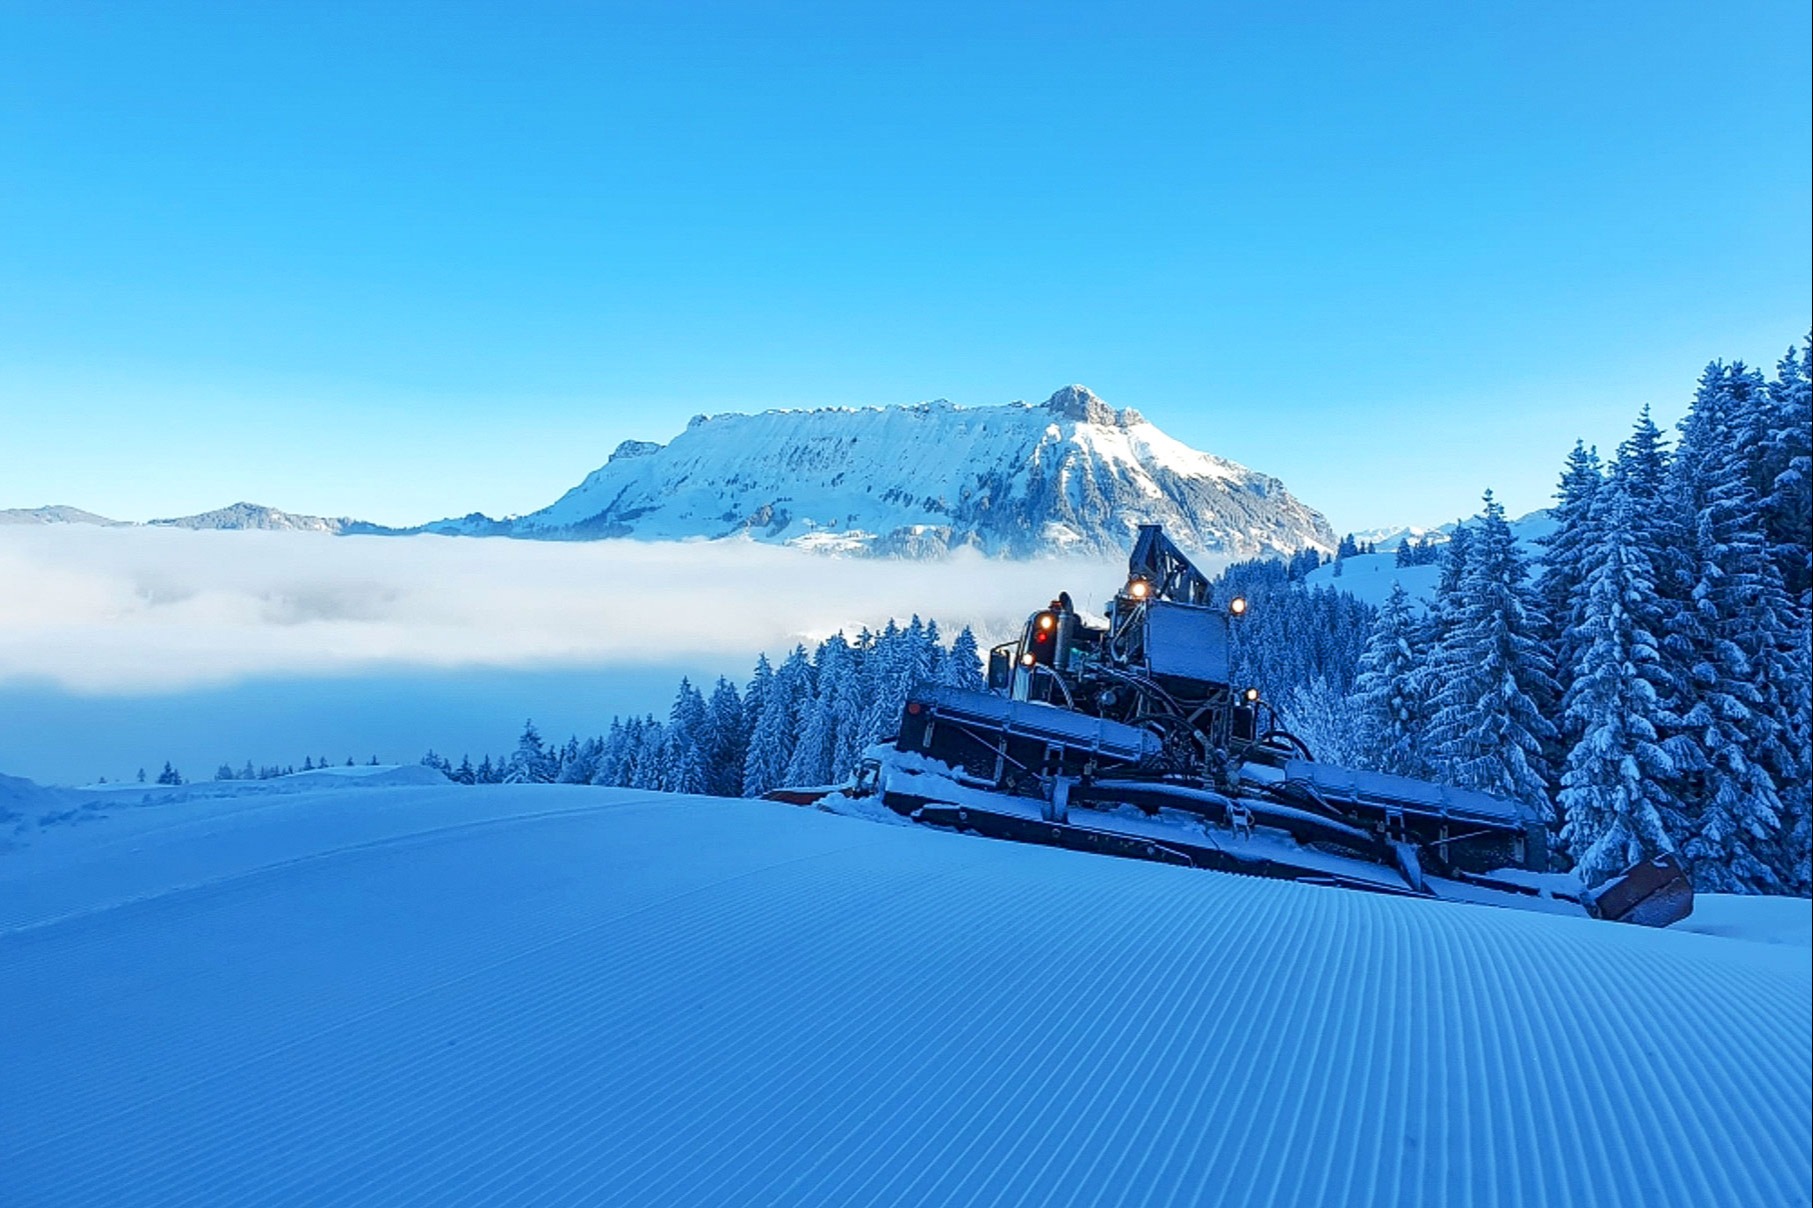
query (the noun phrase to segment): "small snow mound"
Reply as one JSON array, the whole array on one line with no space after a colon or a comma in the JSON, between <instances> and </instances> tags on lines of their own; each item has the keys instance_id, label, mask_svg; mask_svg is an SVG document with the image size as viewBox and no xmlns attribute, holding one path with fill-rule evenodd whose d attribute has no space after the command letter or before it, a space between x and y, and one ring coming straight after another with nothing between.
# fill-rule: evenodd
<instances>
[{"instance_id":1,"label":"small snow mound","mask_svg":"<svg viewBox=\"0 0 1813 1208\"><path fill-rule=\"evenodd\" d=\"M1671 930L1801 948L1813 948L1813 902L1806 898L1721 894L1696 894L1692 916L1674 925Z\"/></svg>"},{"instance_id":2,"label":"small snow mound","mask_svg":"<svg viewBox=\"0 0 1813 1208\"><path fill-rule=\"evenodd\" d=\"M42 786L28 779L0 774L0 822L12 816L22 815L35 811L47 809L66 808L78 799L77 795L69 790Z\"/></svg>"},{"instance_id":3,"label":"small snow mound","mask_svg":"<svg viewBox=\"0 0 1813 1208\"><path fill-rule=\"evenodd\" d=\"M418 764L399 765L350 765L319 768L294 774L276 779L288 784L323 782L353 782L365 786L435 785L448 783L446 777L434 769ZM255 782L215 782L223 784L250 783Z\"/></svg>"}]
</instances>

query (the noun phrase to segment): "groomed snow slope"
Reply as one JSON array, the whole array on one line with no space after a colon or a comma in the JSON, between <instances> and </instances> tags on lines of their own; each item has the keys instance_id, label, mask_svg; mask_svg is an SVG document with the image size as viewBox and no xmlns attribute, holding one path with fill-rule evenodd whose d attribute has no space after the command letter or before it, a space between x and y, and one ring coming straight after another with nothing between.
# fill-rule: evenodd
<instances>
[{"instance_id":1,"label":"groomed snow slope","mask_svg":"<svg viewBox=\"0 0 1813 1208\"><path fill-rule=\"evenodd\" d=\"M219 798L120 794L82 826L48 825L0 860L0 1204L1158 1203L1447 1205L1806 1204L1811 1194L1808 957L1804 949L1290 885L1000 843L777 806L588 788L399 786Z\"/></svg>"}]
</instances>

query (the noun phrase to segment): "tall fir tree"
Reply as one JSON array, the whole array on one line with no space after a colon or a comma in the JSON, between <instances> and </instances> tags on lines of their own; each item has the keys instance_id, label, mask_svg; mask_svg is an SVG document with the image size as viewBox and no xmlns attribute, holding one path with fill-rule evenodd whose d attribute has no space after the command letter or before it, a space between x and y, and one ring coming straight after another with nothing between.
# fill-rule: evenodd
<instances>
[{"instance_id":1,"label":"tall fir tree","mask_svg":"<svg viewBox=\"0 0 1813 1208\"><path fill-rule=\"evenodd\" d=\"M745 761L743 792L745 796L758 797L785 784L798 732L802 703L811 699L810 664L803 649L797 646L771 678L759 706L759 718L751 734Z\"/></svg>"},{"instance_id":2,"label":"tall fir tree","mask_svg":"<svg viewBox=\"0 0 1813 1208\"><path fill-rule=\"evenodd\" d=\"M1430 745L1431 738L1428 732L1429 712L1439 690L1462 670L1466 656L1459 643L1464 606L1463 586L1474 535L1472 527L1465 520L1456 522L1438 560L1438 577L1428 614L1420 621L1421 653L1412 684L1413 694L1425 708L1420 761L1425 773L1437 777L1448 774L1446 765Z\"/></svg>"},{"instance_id":3,"label":"tall fir tree","mask_svg":"<svg viewBox=\"0 0 1813 1208\"><path fill-rule=\"evenodd\" d=\"M744 730L744 764L738 767L736 774L738 794L758 797L760 793L749 793L747 785L747 769L750 745L757 731L762 728L762 719L766 705L773 693L774 670L765 653L758 655L750 679L743 692ZM760 792L768 791L765 786Z\"/></svg>"},{"instance_id":4,"label":"tall fir tree","mask_svg":"<svg viewBox=\"0 0 1813 1208\"><path fill-rule=\"evenodd\" d=\"M742 698L734 684L726 678L720 676L713 690L709 703L709 751L708 766L709 792L714 795L732 797L741 795L743 769L747 751L748 734Z\"/></svg>"},{"instance_id":5,"label":"tall fir tree","mask_svg":"<svg viewBox=\"0 0 1813 1208\"><path fill-rule=\"evenodd\" d=\"M709 791L707 749L709 727L707 706L702 694L683 676L670 710L663 761L663 786L667 791L692 795L704 794Z\"/></svg>"},{"instance_id":6,"label":"tall fir tree","mask_svg":"<svg viewBox=\"0 0 1813 1208\"><path fill-rule=\"evenodd\" d=\"M1543 622L1528 584L1528 567L1506 520L1504 510L1488 490L1484 510L1467 548L1453 631L1446 641L1441 676L1432 698L1429 737L1432 761L1455 784L1518 800L1545 818L1552 814L1544 749L1556 732L1536 701L1554 694L1548 654L1540 639Z\"/></svg>"},{"instance_id":7,"label":"tall fir tree","mask_svg":"<svg viewBox=\"0 0 1813 1208\"><path fill-rule=\"evenodd\" d=\"M549 783L555 779L555 763L532 719L526 721L515 752L502 775L505 783Z\"/></svg>"},{"instance_id":8,"label":"tall fir tree","mask_svg":"<svg viewBox=\"0 0 1813 1208\"><path fill-rule=\"evenodd\" d=\"M1556 699L1537 702L1553 716L1567 690L1580 655L1574 635L1578 632L1587 594L1581 589L1585 571L1585 550L1597 540L1594 530L1598 515L1594 502L1604 478L1597 451L1577 441L1566 461L1550 514L1557 527L1537 540L1542 549L1535 592L1547 630L1544 636L1549 644L1555 669ZM1577 737L1565 722L1559 728L1564 746ZM1551 762L1561 751L1551 750Z\"/></svg>"},{"instance_id":9,"label":"tall fir tree","mask_svg":"<svg viewBox=\"0 0 1813 1208\"><path fill-rule=\"evenodd\" d=\"M1763 455L1763 507L1772 553L1778 562L1786 588L1805 612L1813 602L1813 475L1813 335L1799 350L1791 349L1777 366L1777 377L1768 384L1771 420Z\"/></svg>"},{"instance_id":10,"label":"tall fir tree","mask_svg":"<svg viewBox=\"0 0 1813 1208\"><path fill-rule=\"evenodd\" d=\"M1682 707L1668 751L1686 771L1686 836L1682 846L1700 889L1729 892L1772 892L1786 887L1776 870L1783 844L1783 803L1775 769L1788 761L1778 691L1793 674L1783 671L1780 647L1790 639L1784 620L1786 593L1768 549L1751 462L1754 450L1740 443L1751 426L1760 378L1740 364L1713 363L1702 376L1682 432L1671 479L1671 498L1689 534L1685 549L1690 588L1687 601L1671 615L1664 647L1684 671Z\"/></svg>"},{"instance_id":11,"label":"tall fir tree","mask_svg":"<svg viewBox=\"0 0 1813 1208\"><path fill-rule=\"evenodd\" d=\"M964 626L954 640L943 664L941 678L943 682L953 687L973 691L985 690L986 680L982 656L975 636L970 627Z\"/></svg>"},{"instance_id":12,"label":"tall fir tree","mask_svg":"<svg viewBox=\"0 0 1813 1208\"><path fill-rule=\"evenodd\" d=\"M630 788L663 791L671 779L666 727L649 714L641 719L637 729L637 740L633 756L634 762L629 782Z\"/></svg>"},{"instance_id":13,"label":"tall fir tree","mask_svg":"<svg viewBox=\"0 0 1813 1208\"><path fill-rule=\"evenodd\" d=\"M857 745L862 748L875 744L895 730L902 704L894 700L895 685L900 678L902 631L891 618L880 633L866 635L866 648L862 662L861 696L862 714Z\"/></svg>"},{"instance_id":14,"label":"tall fir tree","mask_svg":"<svg viewBox=\"0 0 1813 1208\"><path fill-rule=\"evenodd\" d=\"M847 641L840 632L821 644L816 653L813 680L815 691L801 702L801 721L786 773L786 782L795 785L817 785L829 783L841 775L841 770L836 768L838 739L838 701L849 689L852 654Z\"/></svg>"},{"instance_id":15,"label":"tall fir tree","mask_svg":"<svg viewBox=\"0 0 1813 1208\"><path fill-rule=\"evenodd\" d=\"M1363 726L1365 762L1380 771L1418 777L1428 771L1421 747L1426 721L1422 643L1424 631L1409 597L1401 584L1396 581L1376 616L1354 682L1352 704Z\"/></svg>"},{"instance_id":16,"label":"tall fir tree","mask_svg":"<svg viewBox=\"0 0 1813 1208\"><path fill-rule=\"evenodd\" d=\"M1632 503L1616 481L1604 490L1598 535L1583 555L1585 605L1571 631L1582 658L1562 704L1569 731L1576 736L1566 756L1558 797L1567 822L1561 835L1584 881L1591 887L1641 859L1674 849L1664 821L1680 813L1667 788L1674 780L1674 767L1662 746L1656 722L1669 689L1656 635L1662 610L1649 560L1634 536Z\"/></svg>"}]
</instances>

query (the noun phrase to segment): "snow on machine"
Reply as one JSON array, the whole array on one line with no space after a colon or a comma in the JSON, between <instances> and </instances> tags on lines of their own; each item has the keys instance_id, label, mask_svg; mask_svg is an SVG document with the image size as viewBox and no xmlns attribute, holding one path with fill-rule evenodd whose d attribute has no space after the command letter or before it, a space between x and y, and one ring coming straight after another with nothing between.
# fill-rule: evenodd
<instances>
[{"instance_id":1,"label":"snow on machine","mask_svg":"<svg viewBox=\"0 0 1813 1208\"><path fill-rule=\"evenodd\" d=\"M895 742L864 763L854 790L919 823L1023 842L1377 892L1512 906L1666 927L1692 910L1692 883L1671 853L1643 861L1590 891L1570 874L1552 873L1545 820L1520 803L1475 791L1319 762L1302 741L1282 728L1268 702L1230 682L1230 627L1247 609L1243 599L1212 605L1209 582L1156 525L1141 526L1124 584L1101 625L1079 616L1066 592L1030 617L1019 639L990 651L987 692L924 685L909 694Z\"/></svg>"}]
</instances>

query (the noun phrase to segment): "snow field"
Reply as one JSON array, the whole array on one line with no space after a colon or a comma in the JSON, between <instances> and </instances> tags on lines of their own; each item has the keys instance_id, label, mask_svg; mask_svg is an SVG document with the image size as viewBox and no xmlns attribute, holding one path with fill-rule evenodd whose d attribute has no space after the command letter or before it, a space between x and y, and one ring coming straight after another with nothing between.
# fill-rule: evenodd
<instances>
[{"instance_id":1,"label":"snow field","mask_svg":"<svg viewBox=\"0 0 1813 1208\"><path fill-rule=\"evenodd\" d=\"M0 857L0 1203L722 1204L726 1203L1805 1204L1813 1194L1808 953L1801 948L1326 890L979 840L775 805L594 788L402 786L176 801L65 829Z\"/></svg>"}]
</instances>

